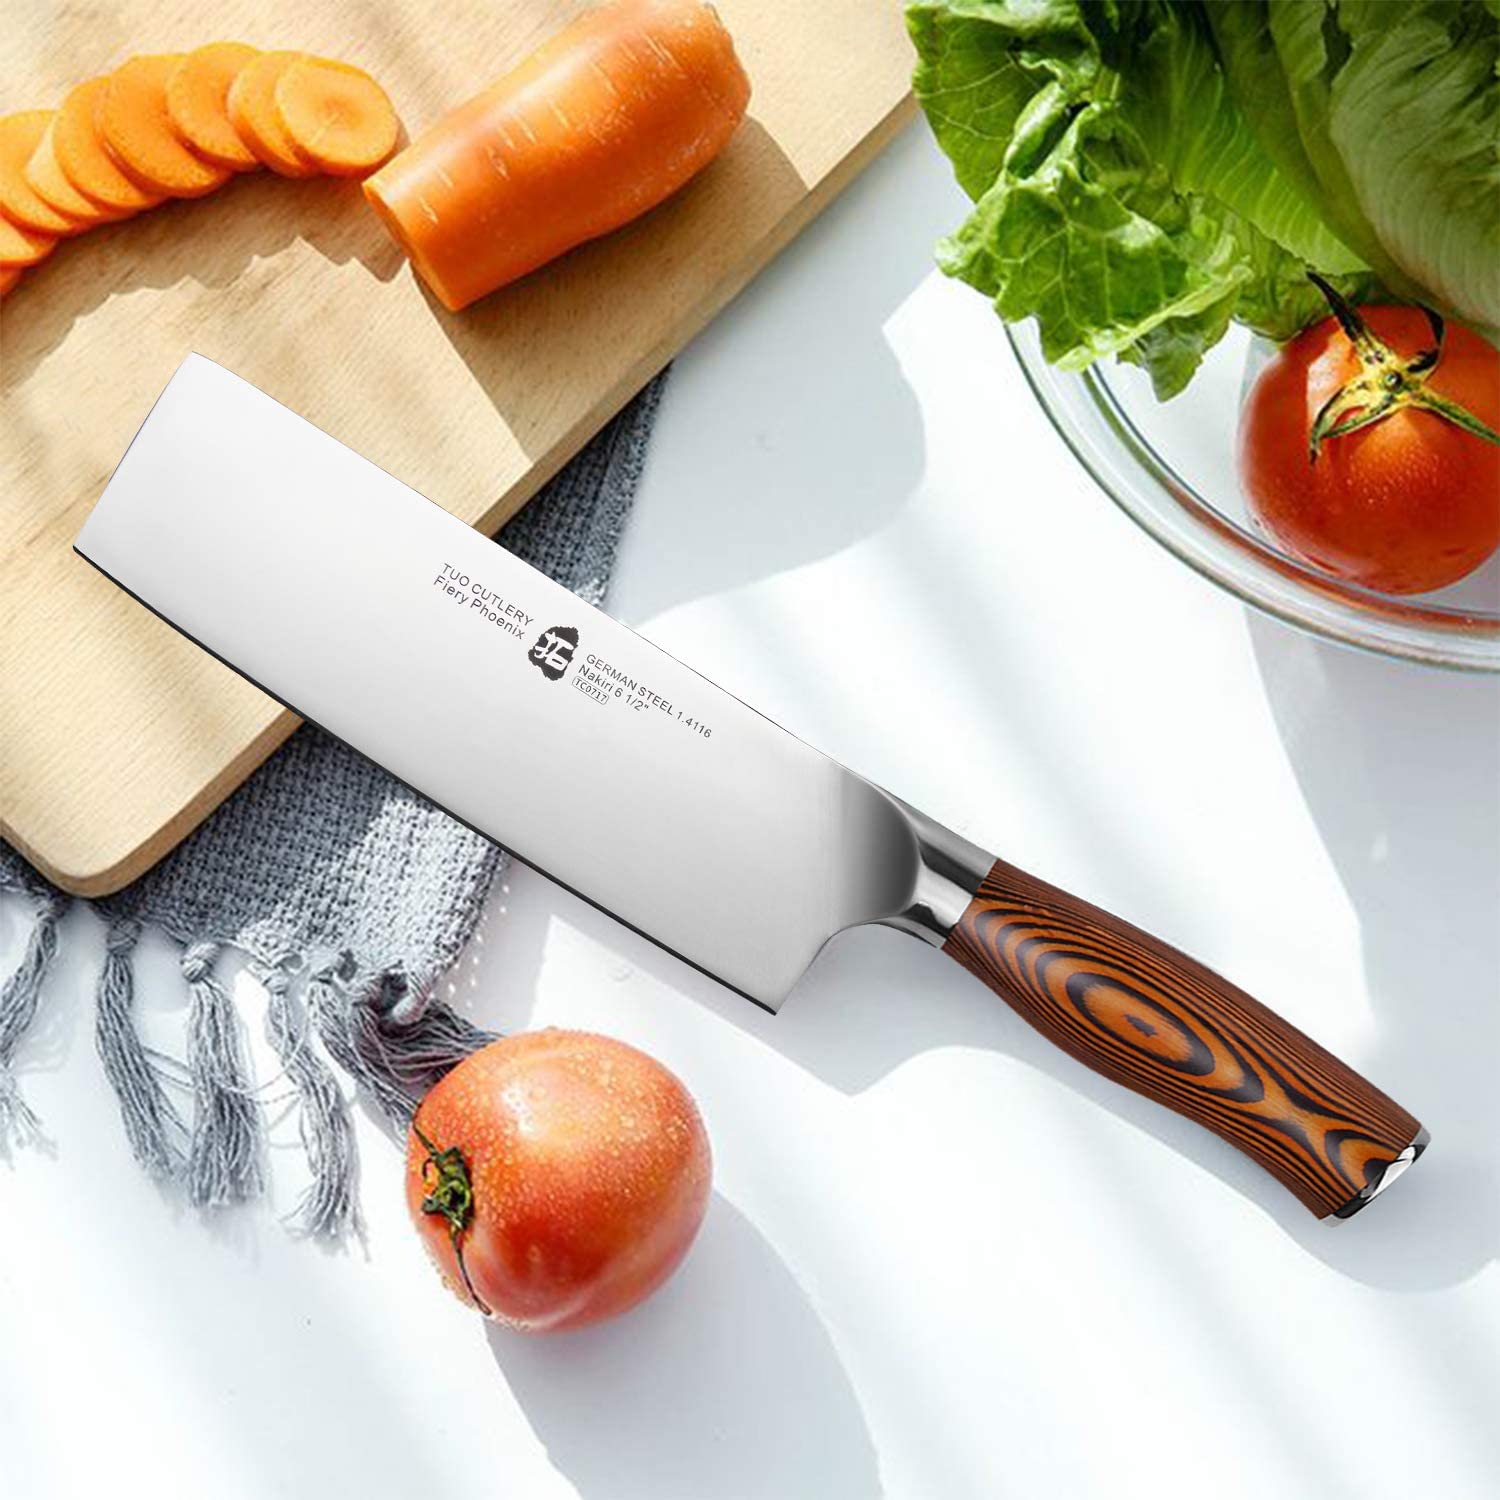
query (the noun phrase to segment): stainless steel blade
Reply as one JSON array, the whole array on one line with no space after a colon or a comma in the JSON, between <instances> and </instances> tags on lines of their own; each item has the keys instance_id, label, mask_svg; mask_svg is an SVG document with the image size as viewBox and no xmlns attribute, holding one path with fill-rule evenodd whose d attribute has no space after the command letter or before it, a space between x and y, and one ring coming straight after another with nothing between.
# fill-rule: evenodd
<instances>
[{"instance_id":1,"label":"stainless steel blade","mask_svg":"<svg viewBox=\"0 0 1500 1500\"><path fill-rule=\"evenodd\" d=\"M588 605L229 371L196 354L184 362L150 413L77 539L76 550L160 616L302 716L318 723L522 859L762 1005L774 1010L822 945L843 927L884 920L940 942L971 896L987 858L868 782L820 754L614 620Z\"/></svg>"}]
</instances>

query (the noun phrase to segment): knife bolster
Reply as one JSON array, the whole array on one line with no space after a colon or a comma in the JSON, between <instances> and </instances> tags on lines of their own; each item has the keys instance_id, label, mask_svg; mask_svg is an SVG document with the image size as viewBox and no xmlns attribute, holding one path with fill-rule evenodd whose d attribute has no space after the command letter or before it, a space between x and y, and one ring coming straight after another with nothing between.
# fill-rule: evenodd
<instances>
[{"instance_id":1,"label":"knife bolster","mask_svg":"<svg viewBox=\"0 0 1500 1500\"><path fill-rule=\"evenodd\" d=\"M900 911L881 919L883 924L908 933L941 949L976 897L995 857L900 799L885 793L903 814L917 845L917 866L908 902Z\"/></svg>"}]
</instances>

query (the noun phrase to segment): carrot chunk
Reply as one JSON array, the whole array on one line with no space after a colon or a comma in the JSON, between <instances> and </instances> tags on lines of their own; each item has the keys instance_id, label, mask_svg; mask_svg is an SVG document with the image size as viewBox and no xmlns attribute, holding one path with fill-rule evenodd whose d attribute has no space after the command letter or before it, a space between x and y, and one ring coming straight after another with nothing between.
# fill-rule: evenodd
<instances>
[{"instance_id":1,"label":"carrot chunk","mask_svg":"<svg viewBox=\"0 0 1500 1500\"><path fill-rule=\"evenodd\" d=\"M166 86L167 109L177 134L198 156L239 172L259 168L261 162L233 125L228 112L228 93L239 73L260 55L258 49L238 42L219 42L206 45L186 55L169 77Z\"/></svg>"},{"instance_id":2,"label":"carrot chunk","mask_svg":"<svg viewBox=\"0 0 1500 1500\"><path fill-rule=\"evenodd\" d=\"M364 182L365 195L444 306L455 311L589 239L613 230L663 201L719 153L745 114L750 88L729 36L712 7L694 0L615 0L581 16L487 90L448 115Z\"/></svg>"},{"instance_id":3,"label":"carrot chunk","mask_svg":"<svg viewBox=\"0 0 1500 1500\"><path fill-rule=\"evenodd\" d=\"M0 267L25 267L36 263L51 253L57 242L56 237L25 228L0 215Z\"/></svg>"},{"instance_id":4,"label":"carrot chunk","mask_svg":"<svg viewBox=\"0 0 1500 1500\"><path fill-rule=\"evenodd\" d=\"M23 269L19 267L0 267L0 298L3 298L13 290L22 278Z\"/></svg>"},{"instance_id":5,"label":"carrot chunk","mask_svg":"<svg viewBox=\"0 0 1500 1500\"><path fill-rule=\"evenodd\" d=\"M98 110L98 128L110 153L129 176L149 190L171 197L198 198L222 186L231 175L230 169L197 156L177 135L167 108L166 82L181 60L181 53L132 56L110 76Z\"/></svg>"},{"instance_id":6,"label":"carrot chunk","mask_svg":"<svg viewBox=\"0 0 1500 1500\"><path fill-rule=\"evenodd\" d=\"M53 144L58 163L68 180L85 196L127 215L151 208L162 202L162 195L147 190L127 175L109 151L97 126L97 114L109 84L108 76L92 79L74 88L67 96L52 126Z\"/></svg>"},{"instance_id":7,"label":"carrot chunk","mask_svg":"<svg viewBox=\"0 0 1500 1500\"><path fill-rule=\"evenodd\" d=\"M71 235L88 226L88 219L65 214L41 197L25 178L24 170L53 116L50 110L32 110L0 117L0 213L22 228L56 236Z\"/></svg>"},{"instance_id":8,"label":"carrot chunk","mask_svg":"<svg viewBox=\"0 0 1500 1500\"><path fill-rule=\"evenodd\" d=\"M235 79L228 93L228 113L233 126L260 161L283 176L306 177L317 174L317 166L300 152L276 110L275 91L282 74L305 54L292 51L264 52L248 64Z\"/></svg>"},{"instance_id":9,"label":"carrot chunk","mask_svg":"<svg viewBox=\"0 0 1500 1500\"><path fill-rule=\"evenodd\" d=\"M324 171L339 175L362 175L384 162L395 149L400 124L386 92L364 71L346 63L306 56L291 65L281 74L274 91L274 106L297 149Z\"/></svg>"}]
</instances>

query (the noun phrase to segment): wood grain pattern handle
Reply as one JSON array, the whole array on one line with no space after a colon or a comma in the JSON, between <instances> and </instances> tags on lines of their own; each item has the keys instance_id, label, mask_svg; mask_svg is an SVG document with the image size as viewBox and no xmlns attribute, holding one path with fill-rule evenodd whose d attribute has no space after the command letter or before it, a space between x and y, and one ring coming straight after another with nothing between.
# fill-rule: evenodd
<instances>
[{"instance_id":1,"label":"wood grain pattern handle","mask_svg":"<svg viewBox=\"0 0 1500 1500\"><path fill-rule=\"evenodd\" d=\"M1351 1215L1382 1187L1393 1162L1402 1170L1426 1142L1417 1119L1285 1020L1201 964L1107 912L997 860L942 949L976 975L1044 1035L1089 1067L1205 1126L1250 1156L1283 1183L1318 1217Z\"/></svg>"}]
</instances>

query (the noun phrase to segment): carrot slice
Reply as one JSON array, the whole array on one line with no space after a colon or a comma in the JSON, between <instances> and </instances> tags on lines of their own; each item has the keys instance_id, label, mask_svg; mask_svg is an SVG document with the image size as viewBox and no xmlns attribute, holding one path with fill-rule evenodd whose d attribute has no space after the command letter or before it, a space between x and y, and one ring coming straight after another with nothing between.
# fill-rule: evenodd
<instances>
[{"instance_id":1,"label":"carrot slice","mask_svg":"<svg viewBox=\"0 0 1500 1500\"><path fill-rule=\"evenodd\" d=\"M181 53L132 56L111 75L99 107L98 128L110 153L130 177L148 189L172 197L199 198L223 185L232 174L228 168L199 157L178 137L167 109L166 83L182 58Z\"/></svg>"},{"instance_id":2,"label":"carrot slice","mask_svg":"<svg viewBox=\"0 0 1500 1500\"><path fill-rule=\"evenodd\" d=\"M274 105L297 149L324 171L338 175L363 175L385 161L395 149L400 125L390 100L378 83L362 70L347 63L306 56L287 67L274 88Z\"/></svg>"},{"instance_id":3,"label":"carrot slice","mask_svg":"<svg viewBox=\"0 0 1500 1500\"><path fill-rule=\"evenodd\" d=\"M23 228L56 236L70 235L88 227L88 220L62 213L38 194L25 179L24 170L53 116L51 110L32 110L0 117L0 213Z\"/></svg>"},{"instance_id":4,"label":"carrot slice","mask_svg":"<svg viewBox=\"0 0 1500 1500\"><path fill-rule=\"evenodd\" d=\"M19 267L2 267L0 271L0 298L4 297L14 289L23 276L23 269Z\"/></svg>"},{"instance_id":5,"label":"carrot slice","mask_svg":"<svg viewBox=\"0 0 1500 1500\"><path fill-rule=\"evenodd\" d=\"M240 72L229 91L227 104L231 123L257 157L274 171L289 177L306 177L317 174L317 166L300 152L276 110L275 91L282 74L306 54L290 51L263 52Z\"/></svg>"},{"instance_id":6,"label":"carrot slice","mask_svg":"<svg viewBox=\"0 0 1500 1500\"><path fill-rule=\"evenodd\" d=\"M81 193L66 176L58 162L55 149L56 115L47 126L24 170L25 180L37 195L64 215L76 220L84 227L110 222L127 217L132 211L109 208Z\"/></svg>"},{"instance_id":7,"label":"carrot slice","mask_svg":"<svg viewBox=\"0 0 1500 1500\"><path fill-rule=\"evenodd\" d=\"M56 237L25 228L16 224L8 218L0 216L0 267L25 267L36 263L51 253L57 242Z\"/></svg>"},{"instance_id":8,"label":"carrot slice","mask_svg":"<svg viewBox=\"0 0 1500 1500\"><path fill-rule=\"evenodd\" d=\"M125 173L109 151L97 126L97 113L110 83L107 76L86 81L73 89L65 99L52 126L54 151L63 173L83 195L128 215L157 206L163 196L146 190Z\"/></svg>"},{"instance_id":9,"label":"carrot slice","mask_svg":"<svg viewBox=\"0 0 1500 1500\"><path fill-rule=\"evenodd\" d=\"M666 199L719 153L745 114L750 88L729 36L712 7L694 0L618 0L585 13L488 89L451 113L364 182L364 193L442 304L455 311L589 239L615 229Z\"/></svg>"},{"instance_id":10,"label":"carrot slice","mask_svg":"<svg viewBox=\"0 0 1500 1500\"><path fill-rule=\"evenodd\" d=\"M239 42L219 42L206 45L186 55L168 78L166 89L167 109L176 132L193 151L205 159L236 171L257 169L261 162L230 121L227 103L230 88L241 71L260 54L257 48Z\"/></svg>"}]
</instances>

